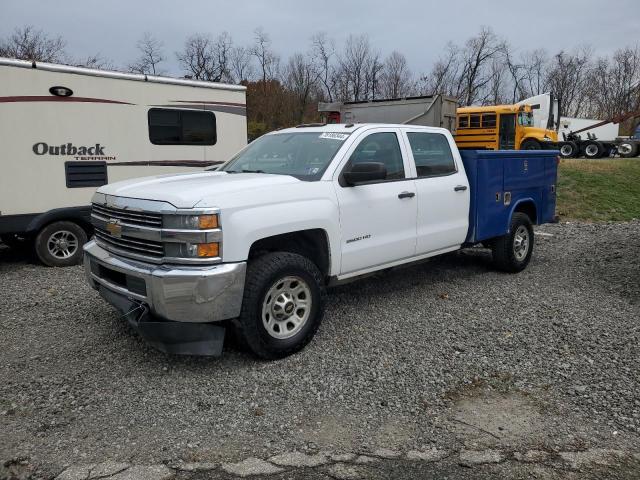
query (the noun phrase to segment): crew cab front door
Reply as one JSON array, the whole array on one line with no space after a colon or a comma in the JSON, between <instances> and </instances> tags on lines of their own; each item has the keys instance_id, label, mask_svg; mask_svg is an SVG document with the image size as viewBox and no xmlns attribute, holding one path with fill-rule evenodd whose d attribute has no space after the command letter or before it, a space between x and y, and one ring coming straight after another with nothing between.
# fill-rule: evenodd
<instances>
[{"instance_id":1,"label":"crew cab front door","mask_svg":"<svg viewBox=\"0 0 640 480\"><path fill-rule=\"evenodd\" d=\"M341 240L341 275L373 269L378 266L411 257L415 254L417 202L415 184L411 178L408 158L404 145L400 140L398 129L380 129L370 130L352 146L347 155L348 161L340 167L334 180L340 212ZM343 173L355 163L378 162L384 164L387 174L384 180L350 186L345 183Z\"/></svg>"}]
</instances>

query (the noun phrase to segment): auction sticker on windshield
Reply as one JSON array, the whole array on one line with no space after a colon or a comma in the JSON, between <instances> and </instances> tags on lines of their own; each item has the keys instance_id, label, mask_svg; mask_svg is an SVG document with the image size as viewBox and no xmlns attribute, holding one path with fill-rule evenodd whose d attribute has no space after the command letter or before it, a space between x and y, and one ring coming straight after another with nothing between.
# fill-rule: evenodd
<instances>
[{"instance_id":1,"label":"auction sticker on windshield","mask_svg":"<svg viewBox=\"0 0 640 480\"><path fill-rule=\"evenodd\" d=\"M325 132L320 135L319 138L328 139L332 139L342 141L347 139L349 135L350 134L346 134L331 132Z\"/></svg>"}]
</instances>

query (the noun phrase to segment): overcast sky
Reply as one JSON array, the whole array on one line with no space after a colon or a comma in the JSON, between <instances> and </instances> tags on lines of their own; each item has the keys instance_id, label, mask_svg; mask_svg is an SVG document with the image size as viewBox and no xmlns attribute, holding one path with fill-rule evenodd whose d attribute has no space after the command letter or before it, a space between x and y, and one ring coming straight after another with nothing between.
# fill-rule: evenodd
<instances>
[{"instance_id":1,"label":"overcast sky","mask_svg":"<svg viewBox=\"0 0 640 480\"><path fill-rule=\"evenodd\" d=\"M135 43L146 30L163 41L168 60L164 67L169 73L177 74L181 72L174 55L188 35L195 32L217 33L228 31L236 44L249 44L258 25L270 34L275 51L284 58L293 52L306 50L313 32L324 31L340 45L349 34L368 34L374 47L385 55L395 49L405 54L413 72L427 72L448 41L460 43L477 32L482 25L490 26L520 51L543 47L553 54L561 49L570 50L582 44L592 44L596 55L605 55L623 46L640 44L640 13L638 0L539 0L535 2L519 2L512 0L455 0L439 1L417 0L353 0L340 2L293 0L146 0L0 0L0 36L5 37L17 27L30 24L53 35L60 35L67 41L67 52L74 57L84 57L98 52L118 66L132 62L136 58Z\"/></svg>"}]
</instances>

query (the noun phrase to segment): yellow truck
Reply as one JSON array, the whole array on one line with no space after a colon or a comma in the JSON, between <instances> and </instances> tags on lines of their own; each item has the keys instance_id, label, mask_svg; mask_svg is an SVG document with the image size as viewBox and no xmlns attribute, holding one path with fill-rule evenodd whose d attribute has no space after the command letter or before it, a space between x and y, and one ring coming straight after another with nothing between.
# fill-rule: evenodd
<instances>
[{"instance_id":1,"label":"yellow truck","mask_svg":"<svg viewBox=\"0 0 640 480\"><path fill-rule=\"evenodd\" d=\"M461 107L457 109L457 127L454 138L458 147L462 149L522 150L558 149L558 135L556 130L534 127L533 105L523 104L514 105L480 106Z\"/></svg>"}]
</instances>

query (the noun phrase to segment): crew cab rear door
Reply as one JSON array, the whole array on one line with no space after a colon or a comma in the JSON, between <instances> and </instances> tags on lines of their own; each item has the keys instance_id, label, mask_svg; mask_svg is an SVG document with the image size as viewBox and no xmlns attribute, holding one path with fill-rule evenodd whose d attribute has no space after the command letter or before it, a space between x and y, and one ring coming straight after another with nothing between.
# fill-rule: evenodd
<instances>
[{"instance_id":1,"label":"crew cab rear door","mask_svg":"<svg viewBox=\"0 0 640 480\"><path fill-rule=\"evenodd\" d=\"M401 139L399 129L389 128L375 128L362 133L345 155L345 159L336 171L334 182L340 213L341 241L341 275L368 270L375 270L378 266L411 257L415 254L417 204L415 183L410 174L409 160L404 143ZM344 182L343 172L353 164L364 162L379 162L385 165L387 172L387 179L378 181L350 186Z\"/></svg>"},{"instance_id":2,"label":"crew cab rear door","mask_svg":"<svg viewBox=\"0 0 640 480\"><path fill-rule=\"evenodd\" d=\"M411 166L417 194L417 236L416 255L423 255L458 247L464 242L468 233L470 197L469 183L458 151L452 138L438 130L404 128L403 135L409 154L412 159Z\"/></svg>"}]
</instances>

